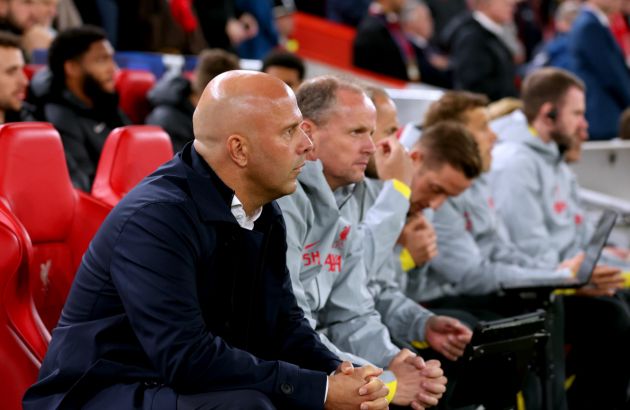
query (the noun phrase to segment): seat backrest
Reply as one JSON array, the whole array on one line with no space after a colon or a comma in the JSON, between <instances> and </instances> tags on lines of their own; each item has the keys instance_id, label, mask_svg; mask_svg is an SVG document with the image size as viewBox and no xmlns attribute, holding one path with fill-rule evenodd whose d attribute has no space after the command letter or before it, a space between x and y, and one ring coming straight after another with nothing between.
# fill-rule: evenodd
<instances>
[{"instance_id":1,"label":"seat backrest","mask_svg":"<svg viewBox=\"0 0 630 410\"><path fill-rule=\"evenodd\" d=\"M120 69L117 74L116 79L116 89L119 95L119 105L121 109L129 118L135 124L142 124L150 111L150 105L147 99L147 92L155 85L156 79L155 75L149 71L134 69Z\"/></svg>"},{"instance_id":2,"label":"seat backrest","mask_svg":"<svg viewBox=\"0 0 630 410\"><path fill-rule=\"evenodd\" d=\"M0 383L2 395L2 408L10 410L22 410L21 401L26 389L36 381L39 369L48 340L42 338L42 334L35 330L34 334L28 334L29 325L43 327L42 322L37 320L30 294L28 282L23 281L29 277L24 271L28 264L28 253L25 244L12 219L4 210L0 207L0 365ZM34 352L32 346L39 344L43 351ZM31 337L25 340L24 336Z\"/></svg>"},{"instance_id":3,"label":"seat backrest","mask_svg":"<svg viewBox=\"0 0 630 410\"><path fill-rule=\"evenodd\" d=\"M30 268L31 290L38 312L48 329L52 329L57 322L78 265L92 237L111 208L72 187L59 134L49 123L9 123L0 127L0 198L25 229L33 245L33 260Z\"/></svg>"},{"instance_id":4,"label":"seat backrest","mask_svg":"<svg viewBox=\"0 0 630 410\"><path fill-rule=\"evenodd\" d=\"M39 64L26 64L23 69L25 74L30 81L36 72L45 67L45 65Z\"/></svg>"},{"instance_id":5,"label":"seat backrest","mask_svg":"<svg viewBox=\"0 0 630 410\"><path fill-rule=\"evenodd\" d=\"M145 177L153 172L161 165L173 157L172 144L168 134L161 127L146 125L120 127L113 130L108 137L104 145L99 162L92 189L93 196L113 206Z\"/></svg>"}]
</instances>

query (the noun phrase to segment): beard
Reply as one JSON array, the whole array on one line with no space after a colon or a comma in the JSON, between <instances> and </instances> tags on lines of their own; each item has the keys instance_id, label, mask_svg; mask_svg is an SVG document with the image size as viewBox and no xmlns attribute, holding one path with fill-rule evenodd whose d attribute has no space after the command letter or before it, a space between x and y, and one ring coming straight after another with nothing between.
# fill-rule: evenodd
<instances>
[{"instance_id":1,"label":"beard","mask_svg":"<svg viewBox=\"0 0 630 410\"><path fill-rule=\"evenodd\" d=\"M102 86L95 77L88 73L85 73L83 84L84 93L92 100L95 108L104 109L111 109L118 106L118 93L105 91Z\"/></svg>"},{"instance_id":2,"label":"beard","mask_svg":"<svg viewBox=\"0 0 630 410\"><path fill-rule=\"evenodd\" d=\"M563 155L573 144L574 137L571 136L561 131L556 129L551 132L550 135L553 141L557 144L560 154Z\"/></svg>"}]
</instances>

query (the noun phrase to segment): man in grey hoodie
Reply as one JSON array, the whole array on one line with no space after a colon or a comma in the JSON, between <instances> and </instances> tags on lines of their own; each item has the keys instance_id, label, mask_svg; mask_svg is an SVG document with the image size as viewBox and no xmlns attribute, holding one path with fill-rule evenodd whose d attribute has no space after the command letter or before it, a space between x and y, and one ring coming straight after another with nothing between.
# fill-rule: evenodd
<instances>
[{"instance_id":1,"label":"man in grey hoodie","mask_svg":"<svg viewBox=\"0 0 630 410\"><path fill-rule=\"evenodd\" d=\"M299 177L299 186L295 194L280 200L287 227L288 256L287 261L298 302L331 349L342 357L348 357L356 363L367 361L389 368L396 376L397 386L393 404L418 406L434 406L443 393L445 380L435 366L440 362L430 361L424 364L407 349L400 350L391 341L390 332L382 322L371 295L366 286L366 264L361 237L351 222L343 217L333 190L352 182L362 181L369 157L377 151L371 139L375 123L375 108L361 88L333 77L321 77L305 83L298 92L298 104L305 118L304 129L314 141L314 154L323 160L308 163ZM388 149L380 146L377 157L400 171L391 171L400 179L409 179L408 174L400 164L410 160L399 145L387 145ZM408 199L399 191L408 183L395 184L391 180L385 188L399 193L398 204L391 203L404 215L409 205ZM350 352L357 356L348 356L343 350ZM336 161L323 161L325 157Z\"/></svg>"},{"instance_id":2,"label":"man in grey hoodie","mask_svg":"<svg viewBox=\"0 0 630 410\"><path fill-rule=\"evenodd\" d=\"M585 96L583 83L573 75L561 69L543 68L525 78L522 91L523 112L517 111L495 123L494 128L499 135L499 144L493 152L495 157L489 177L494 203L513 243L523 252L543 263L553 266L562 258L572 257L580 251L590 235L580 211L572 197L572 175L563 158L564 152L586 133L588 125L585 118ZM630 342L630 317L627 304L619 298L599 295L612 295L622 280L615 269L609 269L609 275L603 275L597 287L586 291L595 297L564 297L566 332L567 340L575 345L571 353L576 356L576 379L568 394L569 408L594 408L602 409L628 408L627 392L630 375L628 368L630 358L627 347ZM605 363L622 362L624 366L617 366L609 377L601 378Z\"/></svg>"}]
</instances>

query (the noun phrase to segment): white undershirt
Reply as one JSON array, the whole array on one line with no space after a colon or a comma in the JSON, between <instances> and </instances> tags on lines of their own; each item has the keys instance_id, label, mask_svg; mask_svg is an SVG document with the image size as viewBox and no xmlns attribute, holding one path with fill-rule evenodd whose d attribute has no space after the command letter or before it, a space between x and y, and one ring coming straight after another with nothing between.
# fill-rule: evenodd
<instances>
[{"instance_id":1,"label":"white undershirt","mask_svg":"<svg viewBox=\"0 0 630 410\"><path fill-rule=\"evenodd\" d=\"M262 212L262 207L258 208L251 217L247 216L240 200L234 195L232 200L231 207L231 212L240 226L245 229L249 230L253 230L255 221L259 218Z\"/></svg>"}]
</instances>

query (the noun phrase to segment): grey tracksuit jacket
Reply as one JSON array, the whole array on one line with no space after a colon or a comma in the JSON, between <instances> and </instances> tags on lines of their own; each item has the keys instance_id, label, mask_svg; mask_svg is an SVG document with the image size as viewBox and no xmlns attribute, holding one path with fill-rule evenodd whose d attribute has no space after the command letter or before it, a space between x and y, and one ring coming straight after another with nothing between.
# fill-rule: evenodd
<instances>
[{"instance_id":1,"label":"grey tracksuit jacket","mask_svg":"<svg viewBox=\"0 0 630 410\"><path fill-rule=\"evenodd\" d=\"M516 111L511 114L494 121L492 127L499 137L499 142L493 152L494 158L489 180L496 208L507 229L509 235L513 242L519 249L541 262L554 265L565 259L572 257L581 250L589 237L590 230L584 220L583 213L576 201L577 186L572 172L562 158L555 142L545 143L531 132L522 111Z\"/></svg>"},{"instance_id":2,"label":"grey tracksuit jacket","mask_svg":"<svg viewBox=\"0 0 630 410\"><path fill-rule=\"evenodd\" d=\"M546 278L571 276L570 269L556 271L553 265L540 262L521 251L512 244L501 222L496 216L485 175L475 181L471 187L457 197L450 198L434 213L433 224L437 236L439 253L429 264L423 289L419 289L414 295L424 302L443 296L488 294L498 290L501 284L526 277L531 278L539 277Z\"/></svg>"},{"instance_id":3,"label":"grey tracksuit jacket","mask_svg":"<svg viewBox=\"0 0 630 410\"><path fill-rule=\"evenodd\" d=\"M343 217L357 228L357 238L363 245L367 274L367 286L374 300L375 305L394 340L407 344L413 341L424 341L426 322L433 314L414 301L406 297L397 280L397 276L401 274L399 254L394 252L396 242L404 225L409 207L409 200L395 189L392 181L384 182L367 178L362 182L337 189L335 195Z\"/></svg>"},{"instance_id":4,"label":"grey tracksuit jacket","mask_svg":"<svg viewBox=\"0 0 630 410\"><path fill-rule=\"evenodd\" d=\"M341 358L359 364L371 363L384 368L400 350L392 343L389 331L382 322L371 295L366 286L367 278L362 241L359 235L349 221L342 217L334 196L323 175L321 161L307 163L298 178L297 192L278 200L285 219L287 231L287 262L296 299L313 327L319 331L322 341Z\"/></svg>"}]
</instances>

